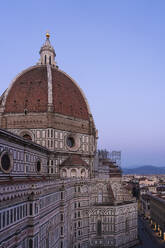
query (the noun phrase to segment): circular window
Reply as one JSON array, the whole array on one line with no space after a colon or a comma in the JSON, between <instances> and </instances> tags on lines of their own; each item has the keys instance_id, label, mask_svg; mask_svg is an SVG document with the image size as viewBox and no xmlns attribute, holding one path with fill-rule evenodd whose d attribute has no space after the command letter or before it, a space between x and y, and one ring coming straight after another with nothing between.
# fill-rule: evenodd
<instances>
[{"instance_id":1,"label":"circular window","mask_svg":"<svg viewBox=\"0 0 165 248\"><path fill-rule=\"evenodd\" d=\"M36 167L38 173L39 172L41 171L41 163L38 159Z\"/></svg>"},{"instance_id":2,"label":"circular window","mask_svg":"<svg viewBox=\"0 0 165 248\"><path fill-rule=\"evenodd\" d=\"M9 173L12 167L12 160L11 155L7 152L3 152L1 155L1 157L0 162L2 163L0 163L2 171L6 173Z\"/></svg>"},{"instance_id":3,"label":"circular window","mask_svg":"<svg viewBox=\"0 0 165 248\"><path fill-rule=\"evenodd\" d=\"M71 148L75 146L75 141L73 137L68 137L66 143L67 141L67 146Z\"/></svg>"},{"instance_id":4,"label":"circular window","mask_svg":"<svg viewBox=\"0 0 165 248\"><path fill-rule=\"evenodd\" d=\"M77 151L80 147L80 135L76 133L71 133L65 136L65 141L66 149L70 151Z\"/></svg>"}]
</instances>

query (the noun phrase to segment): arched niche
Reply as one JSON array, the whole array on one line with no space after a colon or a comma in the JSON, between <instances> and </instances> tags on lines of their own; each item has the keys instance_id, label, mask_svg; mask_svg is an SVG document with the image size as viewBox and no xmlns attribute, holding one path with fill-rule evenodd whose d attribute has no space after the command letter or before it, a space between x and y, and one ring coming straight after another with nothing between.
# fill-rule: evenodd
<instances>
[{"instance_id":1,"label":"arched niche","mask_svg":"<svg viewBox=\"0 0 165 248\"><path fill-rule=\"evenodd\" d=\"M71 169L70 174L71 177L77 177L77 173L76 169Z\"/></svg>"}]
</instances>

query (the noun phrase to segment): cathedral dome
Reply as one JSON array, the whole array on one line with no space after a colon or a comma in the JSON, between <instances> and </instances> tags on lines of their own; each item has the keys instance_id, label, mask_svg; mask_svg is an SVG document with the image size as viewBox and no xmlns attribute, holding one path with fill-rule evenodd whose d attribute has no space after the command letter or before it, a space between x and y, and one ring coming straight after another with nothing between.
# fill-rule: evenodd
<instances>
[{"instance_id":1,"label":"cathedral dome","mask_svg":"<svg viewBox=\"0 0 165 248\"><path fill-rule=\"evenodd\" d=\"M51 112L84 120L89 120L91 115L87 101L82 91L75 81L69 76L58 68L56 65L55 58L56 54L54 49L50 43L48 34L46 34L46 40L40 50L40 58L39 63L35 66L29 68L20 73L13 81L9 87L5 92L0 99L0 103L1 107L0 112L7 113L40 113Z\"/></svg>"},{"instance_id":2,"label":"cathedral dome","mask_svg":"<svg viewBox=\"0 0 165 248\"><path fill-rule=\"evenodd\" d=\"M97 133L94 122L88 103L82 90L74 80L57 66L55 60L56 54L54 49L49 40L49 34L47 34L45 43L43 45L40 50L40 58L38 64L26 69L16 76L7 89L0 98L0 128L6 129L25 138L33 141L52 150L64 151L69 153L73 152L86 153L93 153L96 146L96 139Z\"/></svg>"},{"instance_id":3,"label":"cathedral dome","mask_svg":"<svg viewBox=\"0 0 165 248\"><path fill-rule=\"evenodd\" d=\"M49 111L50 106L51 111L56 113L86 120L88 120L90 114L88 104L81 90L75 82L65 73L53 66L45 65L37 65L26 70L19 74L13 82L6 92L3 97L5 102L4 107L4 113L23 113L26 111L27 113L34 112L34 113L41 112L45 112Z\"/></svg>"}]
</instances>

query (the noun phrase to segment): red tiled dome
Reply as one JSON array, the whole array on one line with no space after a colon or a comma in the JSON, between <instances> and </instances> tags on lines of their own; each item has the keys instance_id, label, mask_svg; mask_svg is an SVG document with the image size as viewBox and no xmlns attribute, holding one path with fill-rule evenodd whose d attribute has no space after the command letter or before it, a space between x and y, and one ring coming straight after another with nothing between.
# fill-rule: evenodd
<instances>
[{"instance_id":1,"label":"red tiled dome","mask_svg":"<svg viewBox=\"0 0 165 248\"><path fill-rule=\"evenodd\" d=\"M55 112L66 115L71 116L73 116L82 119L88 119L89 115L86 102L80 90L70 78L60 71L56 70L57 69L52 69L52 79L53 85L52 83L53 89L53 103Z\"/></svg>"},{"instance_id":2,"label":"red tiled dome","mask_svg":"<svg viewBox=\"0 0 165 248\"><path fill-rule=\"evenodd\" d=\"M7 96L5 107L5 113L23 113L26 108L29 112L45 112L47 111L48 99L48 94L47 73L46 66L42 66L30 70L24 73L17 78L13 84Z\"/></svg>"},{"instance_id":3,"label":"red tiled dome","mask_svg":"<svg viewBox=\"0 0 165 248\"><path fill-rule=\"evenodd\" d=\"M48 112L48 86L47 65L41 65L30 68L26 70L18 76L11 86L7 92L5 105L4 112L7 113L23 113L26 108L28 112ZM86 100L82 93L80 89L72 79L67 75L61 71L52 66L51 68L52 78L52 85L53 107L53 112L86 120L90 119L89 118L89 112Z\"/></svg>"}]
</instances>

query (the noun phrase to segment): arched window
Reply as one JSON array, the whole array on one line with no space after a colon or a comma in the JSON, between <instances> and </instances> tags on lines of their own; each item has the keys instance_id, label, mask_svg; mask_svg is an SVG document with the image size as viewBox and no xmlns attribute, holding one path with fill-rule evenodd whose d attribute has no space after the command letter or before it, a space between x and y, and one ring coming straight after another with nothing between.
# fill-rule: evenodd
<instances>
[{"instance_id":1,"label":"arched window","mask_svg":"<svg viewBox=\"0 0 165 248\"><path fill-rule=\"evenodd\" d=\"M47 60L47 59L45 54L45 65Z\"/></svg>"},{"instance_id":2,"label":"arched window","mask_svg":"<svg viewBox=\"0 0 165 248\"><path fill-rule=\"evenodd\" d=\"M102 190L99 190L98 195L98 203L102 203L103 199L102 192Z\"/></svg>"},{"instance_id":3,"label":"arched window","mask_svg":"<svg viewBox=\"0 0 165 248\"><path fill-rule=\"evenodd\" d=\"M49 63L51 66L51 56L49 56Z\"/></svg>"},{"instance_id":4,"label":"arched window","mask_svg":"<svg viewBox=\"0 0 165 248\"><path fill-rule=\"evenodd\" d=\"M32 248L33 246L33 240L31 239L29 239L29 248Z\"/></svg>"},{"instance_id":5,"label":"arched window","mask_svg":"<svg viewBox=\"0 0 165 248\"><path fill-rule=\"evenodd\" d=\"M39 159L36 164L36 168L37 172L41 172L41 161Z\"/></svg>"},{"instance_id":6,"label":"arched window","mask_svg":"<svg viewBox=\"0 0 165 248\"><path fill-rule=\"evenodd\" d=\"M100 236L102 235L102 227L101 220L98 220L97 223L97 235Z\"/></svg>"},{"instance_id":7,"label":"arched window","mask_svg":"<svg viewBox=\"0 0 165 248\"><path fill-rule=\"evenodd\" d=\"M28 114L28 110L26 109L24 109L24 114L27 115Z\"/></svg>"},{"instance_id":8,"label":"arched window","mask_svg":"<svg viewBox=\"0 0 165 248\"><path fill-rule=\"evenodd\" d=\"M29 214L32 215L33 215L33 207L32 203L30 203Z\"/></svg>"}]
</instances>

